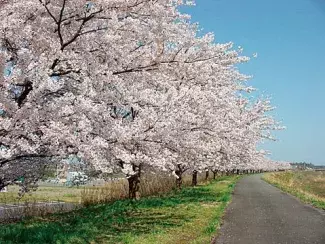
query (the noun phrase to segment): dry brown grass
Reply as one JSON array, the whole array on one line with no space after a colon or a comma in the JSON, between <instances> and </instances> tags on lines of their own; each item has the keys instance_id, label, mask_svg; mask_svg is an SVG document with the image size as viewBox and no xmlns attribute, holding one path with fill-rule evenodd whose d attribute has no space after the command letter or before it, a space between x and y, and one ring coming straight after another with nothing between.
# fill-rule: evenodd
<instances>
[{"instance_id":1,"label":"dry brown grass","mask_svg":"<svg viewBox=\"0 0 325 244\"><path fill-rule=\"evenodd\" d=\"M96 204L111 202L113 201L127 198L128 194L128 184L126 179L122 179L124 180L113 181L108 183L103 186L90 187L86 188L83 189L81 195L81 203L86 206Z\"/></svg>"},{"instance_id":2,"label":"dry brown grass","mask_svg":"<svg viewBox=\"0 0 325 244\"><path fill-rule=\"evenodd\" d=\"M121 179L116 181L108 181L104 186L82 187L68 187L56 186L52 187L46 186L41 186L35 191L26 194L21 198L18 197L18 187L14 186L9 187L9 192L5 193L0 193L0 205L13 204L19 206L18 208L8 209L2 212L2 219L9 220L18 219L25 216L44 216L50 213L67 211L71 210L79 205L84 206L113 202L117 200L127 199L128 195L128 181L125 179ZM165 194L174 190L176 181L174 177L166 174L145 173L141 178L140 189L140 196L145 197L154 195L157 196ZM190 186L192 182L192 176L188 174L183 176L183 186ZM201 184L207 183L205 180L205 172L198 174L198 183ZM73 204L59 204L53 205L52 202L56 202L75 203ZM212 177L212 174L210 174L209 181ZM41 204L38 202L44 202Z\"/></svg>"},{"instance_id":3,"label":"dry brown grass","mask_svg":"<svg viewBox=\"0 0 325 244\"><path fill-rule=\"evenodd\" d=\"M318 207L325 209L325 172L317 171L290 171L286 172L279 172L266 174L264 177L265 180L298 197L305 201L313 204Z\"/></svg>"},{"instance_id":4,"label":"dry brown grass","mask_svg":"<svg viewBox=\"0 0 325 244\"><path fill-rule=\"evenodd\" d=\"M106 203L118 200L125 199L128 197L128 183L126 179L121 179L121 180L109 182L103 186L92 187L84 188L81 193L81 203L86 206L91 205L97 204ZM144 197L156 195L161 195L169 192L175 189L176 182L175 177L164 174L147 173L141 178L140 187L140 196ZM185 175L183 181L183 186L190 186L192 182L192 178L191 175ZM198 183L205 183L205 173L198 174ZM212 174L210 174L209 180L211 180Z\"/></svg>"},{"instance_id":5,"label":"dry brown grass","mask_svg":"<svg viewBox=\"0 0 325 244\"><path fill-rule=\"evenodd\" d=\"M32 191L28 193L26 193L23 197L19 197L18 194L19 190L18 186L8 186L9 191L5 193L4 192L0 193L0 204L23 203L30 203L42 201L43 202L59 201L73 203L80 203L81 197L82 187L76 188L78 187L72 187L54 186L48 187L50 186L40 186L36 191Z\"/></svg>"},{"instance_id":6,"label":"dry brown grass","mask_svg":"<svg viewBox=\"0 0 325 244\"><path fill-rule=\"evenodd\" d=\"M21 219L24 217L30 217L32 216L43 217L49 214L58 213L68 212L80 208L80 205L70 203L54 202L27 202L18 204L10 205L2 205L3 209L1 209L0 219L0 223L8 223L16 221Z\"/></svg>"}]
</instances>

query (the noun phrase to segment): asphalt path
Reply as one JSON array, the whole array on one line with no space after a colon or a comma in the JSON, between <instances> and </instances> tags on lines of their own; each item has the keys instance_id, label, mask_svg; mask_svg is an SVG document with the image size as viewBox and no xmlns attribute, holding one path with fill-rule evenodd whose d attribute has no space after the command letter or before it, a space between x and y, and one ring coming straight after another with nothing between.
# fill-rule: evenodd
<instances>
[{"instance_id":1,"label":"asphalt path","mask_svg":"<svg viewBox=\"0 0 325 244\"><path fill-rule=\"evenodd\" d=\"M236 186L234 193L232 202L227 209L219 235L215 242L218 244L325 244L325 211L320 210L301 202L293 196L287 194L265 182L261 179L261 175L253 175L241 179Z\"/></svg>"}]
</instances>

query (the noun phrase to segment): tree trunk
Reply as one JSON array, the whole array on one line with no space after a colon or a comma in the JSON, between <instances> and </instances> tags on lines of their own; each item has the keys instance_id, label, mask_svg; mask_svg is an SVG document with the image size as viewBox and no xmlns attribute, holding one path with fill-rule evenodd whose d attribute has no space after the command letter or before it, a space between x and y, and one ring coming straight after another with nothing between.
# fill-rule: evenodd
<instances>
[{"instance_id":1,"label":"tree trunk","mask_svg":"<svg viewBox=\"0 0 325 244\"><path fill-rule=\"evenodd\" d=\"M128 178L129 188L129 198L132 199L139 199L140 197L140 193L139 191L140 187L139 187L141 172L141 163L139 166L135 165L132 166L135 173L135 174Z\"/></svg>"},{"instance_id":2,"label":"tree trunk","mask_svg":"<svg viewBox=\"0 0 325 244\"><path fill-rule=\"evenodd\" d=\"M213 171L213 179L216 179L217 171Z\"/></svg>"},{"instance_id":3,"label":"tree trunk","mask_svg":"<svg viewBox=\"0 0 325 244\"><path fill-rule=\"evenodd\" d=\"M209 170L207 168L205 176L205 180L207 181L209 177Z\"/></svg>"},{"instance_id":4,"label":"tree trunk","mask_svg":"<svg viewBox=\"0 0 325 244\"><path fill-rule=\"evenodd\" d=\"M1 180L0 178L0 192L4 189L5 189L6 186Z\"/></svg>"},{"instance_id":5,"label":"tree trunk","mask_svg":"<svg viewBox=\"0 0 325 244\"><path fill-rule=\"evenodd\" d=\"M182 177L183 171L180 165L177 165L177 170L175 171L175 175L176 174L178 178L176 180L176 185L177 189L181 189L182 187L182 182L183 184L182 179Z\"/></svg>"},{"instance_id":6,"label":"tree trunk","mask_svg":"<svg viewBox=\"0 0 325 244\"><path fill-rule=\"evenodd\" d=\"M176 185L177 189L181 189L182 187L182 176L180 176L180 177L176 179Z\"/></svg>"},{"instance_id":7,"label":"tree trunk","mask_svg":"<svg viewBox=\"0 0 325 244\"><path fill-rule=\"evenodd\" d=\"M194 170L192 174L192 186L196 186L197 184L197 178L198 174L197 170Z\"/></svg>"}]
</instances>

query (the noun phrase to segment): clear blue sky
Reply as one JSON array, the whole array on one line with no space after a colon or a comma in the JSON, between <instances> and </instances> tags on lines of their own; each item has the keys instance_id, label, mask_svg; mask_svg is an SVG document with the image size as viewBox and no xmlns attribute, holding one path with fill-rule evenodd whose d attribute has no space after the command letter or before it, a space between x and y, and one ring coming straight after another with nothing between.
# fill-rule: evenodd
<instances>
[{"instance_id":1,"label":"clear blue sky","mask_svg":"<svg viewBox=\"0 0 325 244\"><path fill-rule=\"evenodd\" d=\"M241 45L244 49L244 54L250 56L257 52L259 57L240 67L241 72L255 76L249 83L253 86L258 88L260 92L271 95L273 104L278 108L273 115L283 123L288 129L276 133L279 142L266 143L262 146L271 151L273 160L304 161L325 165L325 0L274 0L270 1L262 0L196 0L196 6L182 10L192 15L192 20L199 23L204 32L215 32L216 42L224 42L233 41L236 47Z\"/></svg>"}]
</instances>

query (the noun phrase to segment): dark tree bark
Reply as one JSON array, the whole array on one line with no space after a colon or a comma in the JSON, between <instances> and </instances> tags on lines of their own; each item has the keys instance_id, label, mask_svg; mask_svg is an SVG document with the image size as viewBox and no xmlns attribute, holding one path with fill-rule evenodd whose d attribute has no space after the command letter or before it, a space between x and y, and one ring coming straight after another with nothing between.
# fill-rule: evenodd
<instances>
[{"instance_id":1,"label":"dark tree bark","mask_svg":"<svg viewBox=\"0 0 325 244\"><path fill-rule=\"evenodd\" d=\"M0 191L2 191L6 186L7 188L7 183L6 185L0 178Z\"/></svg>"},{"instance_id":2,"label":"dark tree bark","mask_svg":"<svg viewBox=\"0 0 325 244\"><path fill-rule=\"evenodd\" d=\"M207 168L205 176L205 180L207 181L209 177L209 170Z\"/></svg>"},{"instance_id":3,"label":"dark tree bark","mask_svg":"<svg viewBox=\"0 0 325 244\"><path fill-rule=\"evenodd\" d=\"M140 194L139 189L140 191L139 183L140 185L141 169L141 163L139 166L135 165L131 166L133 167L133 171L136 172L135 174L128 178L129 188L129 198L132 199L138 199L140 198Z\"/></svg>"},{"instance_id":4,"label":"dark tree bark","mask_svg":"<svg viewBox=\"0 0 325 244\"><path fill-rule=\"evenodd\" d=\"M217 179L216 178L218 171L216 170L211 171L213 172L213 179Z\"/></svg>"},{"instance_id":5,"label":"dark tree bark","mask_svg":"<svg viewBox=\"0 0 325 244\"><path fill-rule=\"evenodd\" d=\"M196 186L197 185L197 181L198 171L197 170L193 170L192 177L192 186Z\"/></svg>"},{"instance_id":6,"label":"dark tree bark","mask_svg":"<svg viewBox=\"0 0 325 244\"><path fill-rule=\"evenodd\" d=\"M181 189L182 187L182 182L183 184L182 177L183 176L178 176L180 177L176 179L176 185L177 189Z\"/></svg>"},{"instance_id":7,"label":"dark tree bark","mask_svg":"<svg viewBox=\"0 0 325 244\"><path fill-rule=\"evenodd\" d=\"M182 182L183 184L182 178L183 172L184 172L181 166L182 165L177 165L177 170L176 168L175 174L176 174L178 178L176 180L176 185L177 189L181 189L182 187Z\"/></svg>"},{"instance_id":8,"label":"dark tree bark","mask_svg":"<svg viewBox=\"0 0 325 244\"><path fill-rule=\"evenodd\" d=\"M20 107L21 107L25 101L26 101L29 94L33 89L32 84L32 83L28 81L26 81L25 84L19 86L23 86L24 88L22 93L16 100L19 108Z\"/></svg>"}]
</instances>

